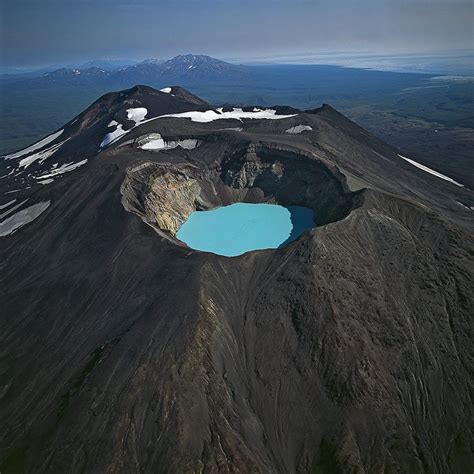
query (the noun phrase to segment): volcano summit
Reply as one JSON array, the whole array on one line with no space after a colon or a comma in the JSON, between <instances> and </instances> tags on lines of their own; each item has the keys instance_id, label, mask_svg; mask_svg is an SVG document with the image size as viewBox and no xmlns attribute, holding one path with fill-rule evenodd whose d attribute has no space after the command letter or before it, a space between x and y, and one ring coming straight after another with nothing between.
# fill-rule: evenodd
<instances>
[{"instance_id":1,"label":"volcano summit","mask_svg":"<svg viewBox=\"0 0 474 474\"><path fill-rule=\"evenodd\" d=\"M418 167L329 106L307 111L283 107L214 107L178 86L159 90L138 86L103 96L63 128L26 149L7 155L0 162L0 245L2 273L0 335L0 472L13 472L275 472L472 472L472 410L470 369L473 365L471 331L473 261L473 191ZM318 224L281 248L252 251L232 258L192 249L176 236L183 223L196 211L207 211L239 203L299 206L312 210Z\"/></svg>"}]
</instances>

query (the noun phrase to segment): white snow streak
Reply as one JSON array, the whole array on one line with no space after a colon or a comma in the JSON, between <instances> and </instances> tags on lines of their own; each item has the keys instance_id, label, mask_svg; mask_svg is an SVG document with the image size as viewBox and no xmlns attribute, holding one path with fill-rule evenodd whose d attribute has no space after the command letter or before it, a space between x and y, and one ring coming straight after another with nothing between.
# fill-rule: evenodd
<instances>
[{"instance_id":1,"label":"white snow streak","mask_svg":"<svg viewBox=\"0 0 474 474\"><path fill-rule=\"evenodd\" d=\"M65 164L62 165L52 170L51 171L50 173L42 175L36 177L37 180L41 180L52 177L69 172L85 164L89 160L85 159L81 161L76 163L72 162Z\"/></svg>"},{"instance_id":2,"label":"white snow streak","mask_svg":"<svg viewBox=\"0 0 474 474\"><path fill-rule=\"evenodd\" d=\"M4 175L0 176L0 179L7 177L11 175L15 172L15 168L13 168L9 173Z\"/></svg>"},{"instance_id":3,"label":"white snow streak","mask_svg":"<svg viewBox=\"0 0 474 474\"><path fill-rule=\"evenodd\" d=\"M167 93L167 94L171 93L172 88L170 87L167 87L160 89L160 92Z\"/></svg>"},{"instance_id":4,"label":"white snow streak","mask_svg":"<svg viewBox=\"0 0 474 474\"><path fill-rule=\"evenodd\" d=\"M179 147L183 148L188 150L196 148L198 144L198 140L194 139L188 139L172 141L166 141L162 138L160 134L156 133L157 134L151 134L139 140L139 148L146 150L164 150L173 149Z\"/></svg>"},{"instance_id":5,"label":"white snow streak","mask_svg":"<svg viewBox=\"0 0 474 474\"><path fill-rule=\"evenodd\" d=\"M399 154L398 155L399 157L420 169L437 177L443 179L452 183L460 187L464 187L464 185L460 183L459 183L451 178L444 175L432 169L417 162Z\"/></svg>"},{"instance_id":6,"label":"white snow streak","mask_svg":"<svg viewBox=\"0 0 474 474\"><path fill-rule=\"evenodd\" d=\"M276 120L294 117L298 114L284 115L277 115L276 110L272 109L261 110L254 108L254 110L249 112L245 112L240 108L235 108L230 111L224 112L222 108L216 110L198 111L193 111L174 114L166 114L144 120L146 114L141 113L139 116L135 113L137 120L134 127L126 131L120 123L116 130L105 135L101 143L101 148L105 147L118 140L119 138L128 133L138 126L161 118L188 118L195 122L206 123L223 119L233 119L241 121L244 119L271 119ZM137 109L127 109L128 114L132 110L147 110L142 107Z\"/></svg>"},{"instance_id":7,"label":"white snow streak","mask_svg":"<svg viewBox=\"0 0 474 474\"><path fill-rule=\"evenodd\" d=\"M183 139L185 140L171 141L167 142L169 146L175 147L174 146L175 144L178 148L178 146L184 149L190 150L196 148L198 145L198 140L194 139Z\"/></svg>"},{"instance_id":8,"label":"white snow streak","mask_svg":"<svg viewBox=\"0 0 474 474\"><path fill-rule=\"evenodd\" d=\"M299 134L303 132L304 131L309 131L313 130L311 126L303 125L296 125L298 126L291 127L291 128L286 130L286 133L291 134Z\"/></svg>"},{"instance_id":9,"label":"white snow streak","mask_svg":"<svg viewBox=\"0 0 474 474\"><path fill-rule=\"evenodd\" d=\"M129 132L124 130L122 124L118 124L118 125L115 131L107 133L101 143L100 146L102 148L107 146L113 142L117 140L122 136Z\"/></svg>"},{"instance_id":10,"label":"white snow streak","mask_svg":"<svg viewBox=\"0 0 474 474\"><path fill-rule=\"evenodd\" d=\"M36 161L39 161L40 164L44 162L48 158L54 154L62 145L70 139L69 138L47 149L31 155L27 157L20 160L19 165L20 167L24 167L26 169L30 165Z\"/></svg>"},{"instance_id":11,"label":"white snow streak","mask_svg":"<svg viewBox=\"0 0 474 474\"><path fill-rule=\"evenodd\" d=\"M8 207L15 202L16 202L16 199L14 199L2 205L0 205L0 210L1 210Z\"/></svg>"},{"instance_id":12,"label":"white snow streak","mask_svg":"<svg viewBox=\"0 0 474 474\"><path fill-rule=\"evenodd\" d=\"M195 122L205 123L223 119L235 119L241 121L244 119L283 119L296 116L296 114L288 115L276 115L276 110L270 109L247 112L245 112L240 108L235 108L231 111L224 112L222 109L218 110L208 110L203 112L197 111L193 111L174 114L166 114L155 118L165 118L169 117L182 118L188 118Z\"/></svg>"},{"instance_id":13,"label":"white snow streak","mask_svg":"<svg viewBox=\"0 0 474 474\"><path fill-rule=\"evenodd\" d=\"M474 211L474 206L470 206L472 207L466 205L459 201L456 201L457 203L465 209L469 210L470 211Z\"/></svg>"},{"instance_id":14,"label":"white snow streak","mask_svg":"<svg viewBox=\"0 0 474 474\"><path fill-rule=\"evenodd\" d=\"M147 108L140 107L138 108L133 108L127 109L127 118L135 122L135 125L131 129L127 130L123 130L123 125L114 120L109 123L108 127L116 126L115 130L106 134L100 145L101 149L111 144L116 141L120 138L128 133L143 122L148 112Z\"/></svg>"},{"instance_id":15,"label":"white snow streak","mask_svg":"<svg viewBox=\"0 0 474 474\"><path fill-rule=\"evenodd\" d=\"M0 214L0 220L1 220L8 215L20 207L28 201L29 199L27 198L18 204L7 210L4 213Z\"/></svg>"},{"instance_id":16,"label":"white snow streak","mask_svg":"<svg viewBox=\"0 0 474 474\"><path fill-rule=\"evenodd\" d=\"M45 201L33 205L20 211L9 217L0 223L0 237L9 235L25 225L33 221L47 209L52 201Z\"/></svg>"},{"instance_id":17,"label":"white snow streak","mask_svg":"<svg viewBox=\"0 0 474 474\"><path fill-rule=\"evenodd\" d=\"M52 142L62 134L64 130L63 129L48 136L36 143L20 151L4 156L4 158L9 159L13 159L18 158L41 148Z\"/></svg>"},{"instance_id":18,"label":"white snow streak","mask_svg":"<svg viewBox=\"0 0 474 474\"><path fill-rule=\"evenodd\" d=\"M38 181L38 183L42 185L46 185L51 183L54 182L54 179L50 178L51 179L46 179L42 181Z\"/></svg>"}]
</instances>

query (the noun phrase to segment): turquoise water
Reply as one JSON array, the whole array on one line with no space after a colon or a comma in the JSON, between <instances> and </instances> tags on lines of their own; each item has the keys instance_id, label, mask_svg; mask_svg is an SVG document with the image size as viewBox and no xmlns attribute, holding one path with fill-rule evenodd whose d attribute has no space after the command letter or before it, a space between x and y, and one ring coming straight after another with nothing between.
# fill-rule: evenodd
<instances>
[{"instance_id":1,"label":"turquoise water","mask_svg":"<svg viewBox=\"0 0 474 474\"><path fill-rule=\"evenodd\" d=\"M208 211L195 211L180 228L177 233L177 238L193 249L210 252L225 256L236 256L252 250L277 248L287 244L299 237L304 231L315 226L314 221L313 211L308 208L297 206L284 207L279 205L238 203Z\"/></svg>"}]
</instances>

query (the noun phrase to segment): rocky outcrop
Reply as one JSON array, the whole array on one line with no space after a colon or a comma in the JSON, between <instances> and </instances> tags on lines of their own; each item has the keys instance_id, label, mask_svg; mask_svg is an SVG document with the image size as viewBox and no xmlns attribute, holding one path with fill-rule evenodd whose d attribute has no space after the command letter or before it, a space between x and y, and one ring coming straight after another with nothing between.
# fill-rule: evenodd
<instances>
[{"instance_id":1,"label":"rocky outcrop","mask_svg":"<svg viewBox=\"0 0 474 474\"><path fill-rule=\"evenodd\" d=\"M157 166L152 163L148 162L128 170L127 175L121 188L122 201L125 208L140 215L143 220L169 235L174 236L181 225L197 207L201 190L198 181L187 174L186 171L170 165L166 166Z\"/></svg>"},{"instance_id":2,"label":"rocky outcrop","mask_svg":"<svg viewBox=\"0 0 474 474\"><path fill-rule=\"evenodd\" d=\"M201 189L196 181L183 175L177 174L166 173L154 179L151 184L150 191L146 196L145 205L146 212L160 229L167 231L174 235L182 224L195 209L195 205Z\"/></svg>"}]
</instances>

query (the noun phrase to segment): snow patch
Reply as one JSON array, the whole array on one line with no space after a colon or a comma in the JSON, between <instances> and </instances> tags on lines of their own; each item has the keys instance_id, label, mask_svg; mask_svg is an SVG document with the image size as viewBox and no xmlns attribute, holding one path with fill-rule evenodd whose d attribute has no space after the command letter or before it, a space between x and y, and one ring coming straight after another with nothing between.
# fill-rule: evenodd
<instances>
[{"instance_id":1,"label":"snow patch","mask_svg":"<svg viewBox=\"0 0 474 474\"><path fill-rule=\"evenodd\" d=\"M51 201L44 201L33 205L18 212L9 217L0 223L0 237L6 236L11 234L25 225L33 221L43 213L50 205Z\"/></svg>"},{"instance_id":2,"label":"snow patch","mask_svg":"<svg viewBox=\"0 0 474 474\"><path fill-rule=\"evenodd\" d=\"M223 119L235 119L241 121L244 119L282 119L294 117L297 114L287 115L276 115L276 110L272 109L261 110L248 112L244 112L241 108L234 108L233 110L225 112L221 109L219 111L213 110L209 110L201 112L199 111L193 111L174 114L170 114L162 115L155 118L165 118L169 117L182 118L188 118L195 122L205 123Z\"/></svg>"},{"instance_id":3,"label":"snow patch","mask_svg":"<svg viewBox=\"0 0 474 474\"><path fill-rule=\"evenodd\" d=\"M20 160L19 165L20 167L24 167L25 169L37 160L41 164L48 158L54 154L63 144L67 142L71 138L69 138L47 149L33 154L27 157Z\"/></svg>"},{"instance_id":4,"label":"snow patch","mask_svg":"<svg viewBox=\"0 0 474 474\"><path fill-rule=\"evenodd\" d=\"M10 172L4 175L0 176L0 179L4 178L9 176L15 172L15 168L13 168Z\"/></svg>"},{"instance_id":5,"label":"snow patch","mask_svg":"<svg viewBox=\"0 0 474 474\"><path fill-rule=\"evenodd\" d=\"M49 178L51 179L47 179L40 181L38 181L38 184L45 185L49 184L55 181L53 180L55 179Z\"/></svg>"},{"instance_id":6,"label":"snow patch","mask_svg":"<svg viewBox=\"0 0 474 474\"><path fill-rule=\"evenodd\" d=\"M303 125L297 125L286 130L285 132L289 134L299 134L305 131L309 131L313 130L311 126Z\"/></svg>"},{"instance_id":7,"label":"snow patch","mask_svg":"<svg viewBox=\"0 0 474 474\"><path fill-rule=\"evenodd\" d=\"M135 126L142 122L145 118L148 112L146 108L142 107L138 107L140 108L133 108L127 109L127 115L128 119L133 121L135 122Z\"/></svg>"},{"instance_id":8,"label":"snow patch","mask_svg":"<svg viewBox=\"0 0 474 474\"><path fill-rule=\"evenodd\" d=\"M101 148L105 147L109 145L113 142L117 140L122 136L129 132L124 130L123 131L123 126L122 124L118 124L117 128L113 131L106 134L100 145Z\"/></svg>"},{"instance_id":9,"label":"snow patch","mask_svg":"<svg viewBox=\"0 0 474 474\"><path fill-rule=\"evenodd\" d=\"M123 130L123 125L114 120L109 123L108 127L116 126L115 130L106 134L101 143L99 147L103 148L111 144L116 141L123 136L145 121L145 117L149 111L143 107L138 108L133 108L127 109L127 118L130 120L135 122L135 125L129 130Z\"/></svg>"},{"instance_id":10,"label":"snow patch","mask_svg":"<svg viewBox=\"0 0 474 474\"><path fill-rule=\"evenodd\" d=\"M460 183L459 183L451 178L444 175L432 169L417 162L399 154L398 155L399 157L408 162L414 166L418 168L439 178L443 179L452 183L460 187L464 187L464 185Z\"/></svg>"},{"instance_id":11,"label":"snow patch","mask_svg":"<svg viewBox=\"0 0 474 474\"><path fill-rule=\"evenodd\" d=\"M188 139L172 141L166 141L162 138L160 134L156 133L157 134L151 134L139 140L139 148L146 150L164 150L173 149L179 147L189 150L198 147L198 140L194 139Z\"/></svg>"},{"instance_id":12,"label":"snow patch","mask_svg":"<svg viewBox=\"0 0 474 474\"><path fill-rule=\"evenodd\" d=\"M53 141L57 138L62 134L64 130L63 129L44 138L38 142L20 151L4 156L4 158L9 159L13 159L18 158L39 149L47 145Z\"/></svg>"},{"instance_id":13,"label":"snow patch","mask_svg":"<svg viewBox=\"0 0 474 474\"><path fill-rule=\"evenodd\" d=\"M75 163L73 162L67 163L60 166L54 169L52 169L50 173L42 175L36 177L37 180L41 180L52 177L69 172L87 163L88 159L84 159L84 160Z\"/></svg>"},{"instance_id":14,"label":"snow patch","mask_svg":"<svg viewBox=\"0 0 474 474\"><path fill-rule=\"evenodd\" d=\"M0 210L1 210L8 207L15 202L16 202L16 199L14 199L2 205L0 205Z\"/></svg>"},{"instance_id":15,"label":"snow patch","mask_svg":"<svg viewBox=\"0 0 474 474\"><path fill-rule=\"evenodd\" d=\"M171 87L167 87L160 89L160 92L167 93L165 94L170 94L172 89Z\"/></svg>"},{"instance_id":16,"label":"snow patch","mask_svg":"<svg viewBox=\"0 0 474 474\"><path fill-rule=\"evenodd\" d=\"M172 141L168 142L169 145L174 147L176 143L176 147L180 147L187 150L193 149L197 147L198 145L198 140L194 139L183 139L185 140Z\"/></svg>"},{"instance_id":17,"label":"snow patch","mask_svg":"<svg viewBox=\"0 0 474 474\"><path fill-rule=\"evenodd\" d=\"M230 111L224 112L222 108L216 110L198 111L193 111L174 114L166 114L144 120L148 109L142 108L136 109L128 109L127 112L131 120L135 120L135 126L126 131L123 128L122 124L118 124L117 129L106 134L100 145L103 148L109 145L138 126L160 118L188 118L195 122L206 123L221 119L235 119L241 121L244 119L280 119L291 118L298 114L286 115L277 115L276 110L272 109L260 110L248 112L244 112L241 108L235 108ZM129 111L136 111L138 110L143 111L138 113Z\"/></svg>"},{"instance_id":18,"label":"snow patch","mask_svg":"<svg viewBox=\"0 0 474 474\"><path fill-rule=\"evenodd\" d=\"M468 206L459 201L456 201L457 203L465 209L469 210L470 211L474 211L474 206Z\"/></svg>"},{"instance_id":19,"label":"snow patch","mask_svg":"<svg viewBox=\"0 0 474 474\"><path fill-rule=\"evenodd\" d=\"M29 199L27 198L18 204L7 210L4 213L0 214L0 220L1 220L8 215L20 207L28 201Z\"/></svg>"}]
</instances>

